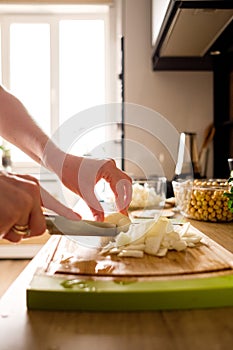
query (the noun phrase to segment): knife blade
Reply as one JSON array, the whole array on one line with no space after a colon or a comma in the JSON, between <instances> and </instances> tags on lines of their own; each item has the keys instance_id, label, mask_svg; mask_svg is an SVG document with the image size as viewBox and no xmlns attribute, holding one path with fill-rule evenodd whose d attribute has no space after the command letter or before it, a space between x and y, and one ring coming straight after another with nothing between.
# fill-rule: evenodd
<instances>
[{"instance_id":1,"label":"knife blade","mask_svg":"<svg viewBox=\"0 0 233 350\"><path fill-rule=\"evenodd\" d=\"M75 221L67 219L65 217L57 215L45 215L46 223L48 232L52 235L54 234L58 235L79 236L115 236L119 233L116 225L114 224L103 222L98 222L89 220L85 220Z\"/></svg>"}]
</instances>

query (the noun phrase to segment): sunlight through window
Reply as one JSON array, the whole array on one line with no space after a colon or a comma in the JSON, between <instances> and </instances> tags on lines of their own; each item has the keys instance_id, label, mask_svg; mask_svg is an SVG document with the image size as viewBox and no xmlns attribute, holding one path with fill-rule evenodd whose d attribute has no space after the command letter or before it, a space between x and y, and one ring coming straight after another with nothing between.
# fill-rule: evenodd
<instances>
[{"instance_id":1,"label":"sunlight through window","mask_svg":"<svg viewBox=\"0 0 233 350\"><path fill-rule=\"evenodd\" d=\"M78 20L74 21L61 21L59 27L60 49L60 121L63 122L68 118L89 108L105 102L105 45L104 24L104 20ZM90 155L95 146L104 141L104 129L96 126L96 130L90 130L73 145L72 153Z\"/></svg>"},{"instance_id":2,"label":"sunlight through window","mask_svg":"<svg viewBox=\"0 0 233 350\"><path fill-rule=\"evenodd\" d=\"M73 116L87 109L106 103L106 21L107 17L99 12L90 15L79 13L68 15L57 14L52 16L40 15L33 16L27 15L4 16L4 31L0 37L4 36L9 42L9 50L4 50L4 61L0 62L1 67L7 77L3 82L10 91L20 99L38 124L48 135L52 135L60 125ZM81 155L89 155L94 148L105 141L106 129L97 126L97 130L85 131L85 136L80 138L75 145L72 145L72 151ZM21 151L12 145L11 149L13 164L25 164L33 161ZM105 121L101 120L101 124Z\"/></svg>"},{"instance_id":3,"label":"sunlight through window","mask_svg":"<svg viewBox=\"0 0 233 350\"><path fill-rule=\"evenodd\" d=\"M50 29L48 24L40 23L13 23L10 28L10 85L12 93L14 94L22 101L38 124L46 133L50 134ZM13 161L24 160L31 159L15 148L13 149L12 155Z\"/></svg>"},{"instance_id":4,"label":"sunlight through window","mask_svg":"<svg viewBox=\"0 0 233 350\"><path fill-rule=\"evenodd\" d=\"M60 118L61 122L81 111L91 107L105 102L105 51L104 28L104 21L98 20L76 20L74 21L61 21L59 26L60 48Z\"/></svg>"}]
</instances>

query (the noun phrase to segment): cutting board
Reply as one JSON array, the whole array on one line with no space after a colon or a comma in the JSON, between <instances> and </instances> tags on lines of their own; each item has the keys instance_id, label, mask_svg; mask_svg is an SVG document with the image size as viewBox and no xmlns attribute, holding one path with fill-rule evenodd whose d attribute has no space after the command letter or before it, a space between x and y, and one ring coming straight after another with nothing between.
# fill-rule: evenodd
<instances>
[{"instance_id":1,"label":"cutting board","mask_svg":"<svg viewBox=\"0 0 233 350\"><path fill-rule=\"evenodd\" d=\"M43 260L27 290L27 305L29 309L82 310L151 310L181 308L210 307L233 305L233 254L228 251L199 231L197 232L202 235L202 243L198 246L181 252L171 251L163 258L145 254L143 258L120 258L116 256L100 255L100 248L103 243L100 238L96 238L96 242L85 240L78 244L64 237L53 237ZM192 230L197 230L192 226Z\"/></svg>"},{"instance_id":2,"label":"cutting board","mask_svg":"<svg viewBox=\"0 0 233 350\"><path fill-rule=\"evenodd\" d=\"M233 267L233 255L222 247L193 227L190 227L192 231L197 233L202 236L202 242L197 246L193 248L189 248L181 252L173 251L169 251L165 257L161 257L145 254L143 258L121 258L114 255L100 255L101 246L106 245L106 238L95 238L91 237L80 239L80 243L74 242L64 237L60 238L50 262L47 271L56 269L55 273L60 274L86 275L95 276L143 276L165 276L204 273L218 271L231 270Z\"/></svg>"}]
</instances>

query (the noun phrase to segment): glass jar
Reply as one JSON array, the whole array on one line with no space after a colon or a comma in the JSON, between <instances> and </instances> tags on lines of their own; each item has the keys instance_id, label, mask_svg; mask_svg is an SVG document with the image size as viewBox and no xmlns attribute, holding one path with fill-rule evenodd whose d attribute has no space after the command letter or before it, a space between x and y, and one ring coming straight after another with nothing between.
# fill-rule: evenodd
<instances>
[{"instance_id":1,"label":"glass jar","mask_svg":"<svg viewBox=\"0 0 233 350\"><path fill-rule=\"evenodd\" d=\"M138 209L149 208L160 209L164 207L166 198L166 178L158 176L151 179L147 179L133 180L133 187L132 200L130 204L130 209Z\"/></svg>"},{"instance_id":2,"label":"glass jar","mask_svg":"<svg viewBox=\"0 0 233 350\"><path fill-rule=\"evenodd\" d=\"M197 220L215 222L225 222L233 220L233 213L231 213L228 207L228 198L224 194L224 192L228 192L230 188L227 180L223 179L211 179L207 180L203 180L185 181L173 184L174 192L178 208L183 215L189 218Z\"/></svg>"}]
</instances>

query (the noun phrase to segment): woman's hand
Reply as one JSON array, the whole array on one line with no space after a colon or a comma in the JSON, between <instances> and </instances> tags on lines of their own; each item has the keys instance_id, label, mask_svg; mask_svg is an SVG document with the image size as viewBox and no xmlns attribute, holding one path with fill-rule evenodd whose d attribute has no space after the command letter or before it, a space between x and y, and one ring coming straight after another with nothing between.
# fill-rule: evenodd
<instances>
[{"instance_id":1,"label":"woman's hand","mask_svg":"<svg viewBox=\"0 0 233 350\"><path fill-rule=\"evenodd\" d=\"M12 242L18 242L23 238L27 238L40 235L44 233L46 229L45 219L41 207L43 206L54 211L59 214L73 220L80 220L80 216L68 208L58 201L42 188L39 185L38 181L31 176L27 175L8 174L0 172L0 191L1 195L0 204L0 236ZM23 227L27 228L28 234L24 236L17 233L17 227L19 231ZM41 199L41 198L43 198L43 203Z\"/></svg>"},{"instance_id":2,"label":"woman's hand","mask_svg":"<svg viewBox=\"0 0 233 350\"><path fill-rule=\"evenodd\" d=\"M0 86L0 132L1 136L18 147L38 163L57 174L67 188L81 196L91 209L94 217L101 222L104 218L104 212L95 195L94 190L95 184L102 178L109 182L111 188L115 196L117 208L122 213L127 214L127 210L131 200L132 192L132 186L130 177L117 168L114 160L102 160L85 158L68 155L58 148L36 124L28 113L26 109L19 100ZM21 187L28 186L29 192L38 191L38 184L27 182L24 178L16 191L28 192ZM34 214L29 213L29 208L28 213L21 221L25 221L31 215L34 223ZM15 186L12 177L10 185L8 180L8 186ZM4 230L9 229L9 225L3 226ZM29 195L28 201L31 201L33 196ZM39 196L37 192L36 198L39 203ZM16 218L14 213L15 220L20 218Z\"/></svg>"},{"instance_id":3,"label":"woman's hand","mask_svg":"<svg viewBox=\"0 0 233 350\"><path fill-rule=\"evenodd\" d=\"M120 212L126 215L132 196L132 181L129 176L116 167L115 160L83 158L67 154L63 163L61 180L65 186L80 196L87 204L91 210L93 215L97 221L104 221L104 212L95 194L94 189L97 182L103 178L110 184L111 189L114 193L117 207Z\"/></svg>"},{"instance_id":4,"label":"woman's hand","mask_svg":"<svg viewBox=\"0 0 233 350\"><path fill-rule=\"evenodd\" d=\"M28 229L30 229L30 236L35 236L43 234L46 229L46 225L41 208L40 193L40 189L36 182L28 180L28 179L11 174L0 173L0 191L1 195L0 206L0 233L1 237L13 242L19 242L23 236L15 233L14 228L15 225L26 227L28 224Z\"/></svg>"}]
</instances>

